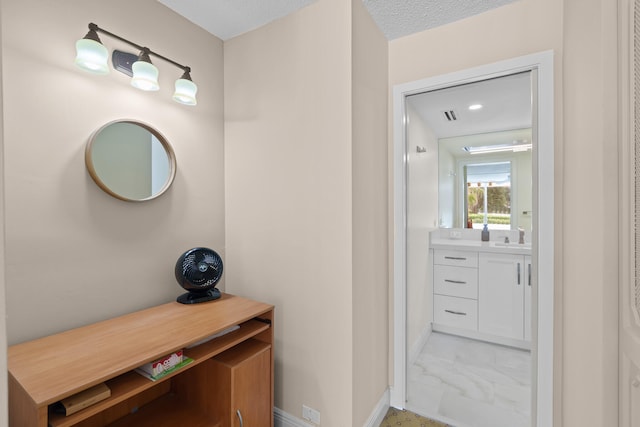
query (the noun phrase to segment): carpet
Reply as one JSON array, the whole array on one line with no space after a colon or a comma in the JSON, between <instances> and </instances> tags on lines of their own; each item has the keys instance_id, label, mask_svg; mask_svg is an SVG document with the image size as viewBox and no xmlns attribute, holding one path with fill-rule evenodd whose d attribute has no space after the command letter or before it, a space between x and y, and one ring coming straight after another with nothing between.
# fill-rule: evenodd
<instances>
[{"instance_id":1,"label":"carpet","mask_svg":"<svg viewBox=\"0 0 640 427\"><path fill-rule=\"evenodd\" d=\"M399 426L406 427L447 427L447 425L442 423L427 419L411 412L404 410L399 410L391 407L379 427L395 427Z\"/></svg>"}]
</instances>

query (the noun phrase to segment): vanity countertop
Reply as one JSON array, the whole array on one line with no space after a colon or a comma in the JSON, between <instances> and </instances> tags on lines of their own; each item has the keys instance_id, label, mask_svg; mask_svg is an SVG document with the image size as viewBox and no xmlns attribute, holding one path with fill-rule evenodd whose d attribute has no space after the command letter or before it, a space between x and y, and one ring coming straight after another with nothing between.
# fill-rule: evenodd
<instances>
[{"instance_id":1,"label":"vanity countertop","mask_svg":"<svg viewBox=\"0 0 640 427\"><path fill-rule=\"evenodd\" d=\"M492 241L486 242L473 240L457 239L449 239L438 238L430 240L430 247L434 249L460 250L467 251L487 252L511 254L531 255L531 243L522 244L514 243L505 244L501 242Z\"/></svg>"}]
</instances>

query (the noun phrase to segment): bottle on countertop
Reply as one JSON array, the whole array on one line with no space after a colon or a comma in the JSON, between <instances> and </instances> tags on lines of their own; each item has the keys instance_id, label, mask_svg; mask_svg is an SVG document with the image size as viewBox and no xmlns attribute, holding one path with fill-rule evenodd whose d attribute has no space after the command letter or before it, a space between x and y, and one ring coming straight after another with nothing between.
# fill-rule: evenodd
<instances>
[{"instance_id":1,"label":"bottle on countertop","mask_svg":"<svg viewBox=\"0 0 640 427\"><path fill-rule=\"evenodd\" d=\"M481 235L481 240L484 241L489 241L490 237L489 231L488 229L488 225L485 223L482 230Z\"/></svg>"}]
</instances>

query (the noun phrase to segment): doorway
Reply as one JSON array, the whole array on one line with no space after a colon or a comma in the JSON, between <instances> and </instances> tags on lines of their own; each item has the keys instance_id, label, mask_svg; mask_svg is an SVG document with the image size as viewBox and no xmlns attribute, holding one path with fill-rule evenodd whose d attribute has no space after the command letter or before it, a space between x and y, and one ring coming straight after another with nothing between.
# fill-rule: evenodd
<instances>
[{"instance_id":1,"label":"doorway","mask_svg":"<svg viewBox=\"0 0 640 427\"><path fill-rule=\"evenodd\" d=\"M534 124L531 128L532 140L536 142L532 148L532 185L531 232L533 267L533 282L544 284L533 287L531 320L532 324L532 426L552 425L553 397L553 265L553 171L553 52L544 52L397 86L394 90L394 296L394 385L391 390L391 405L400 408L405 408L407 396L407 267L408 258L407 249L409 236L407 232L408 216L407 179L409 173L407 163L407 98L414 95L524 73L533 74L531 90L537 95L537 104L530 110ZM410 148L419 151L421 147L415 147Z\"/></svg>"}]
</instances>

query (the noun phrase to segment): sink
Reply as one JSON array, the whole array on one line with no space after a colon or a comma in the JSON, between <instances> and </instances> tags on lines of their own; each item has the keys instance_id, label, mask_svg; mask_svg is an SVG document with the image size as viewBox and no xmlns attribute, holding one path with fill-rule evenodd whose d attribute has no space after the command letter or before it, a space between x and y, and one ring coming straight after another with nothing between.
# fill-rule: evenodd
<instances>
[{"instance_id":1,"label":"sink","mask_svg":"<svg viewBox=\"0 0 640 427\"><path fill-rule=\"evenodd\" d=\"M516 242L511 242L507 243L501 242L492 242L494 246L505 247L518 247L528 249L532 248L531 247L531 243L528 243L520 244Z\"/></svg>"}]
</instances>

